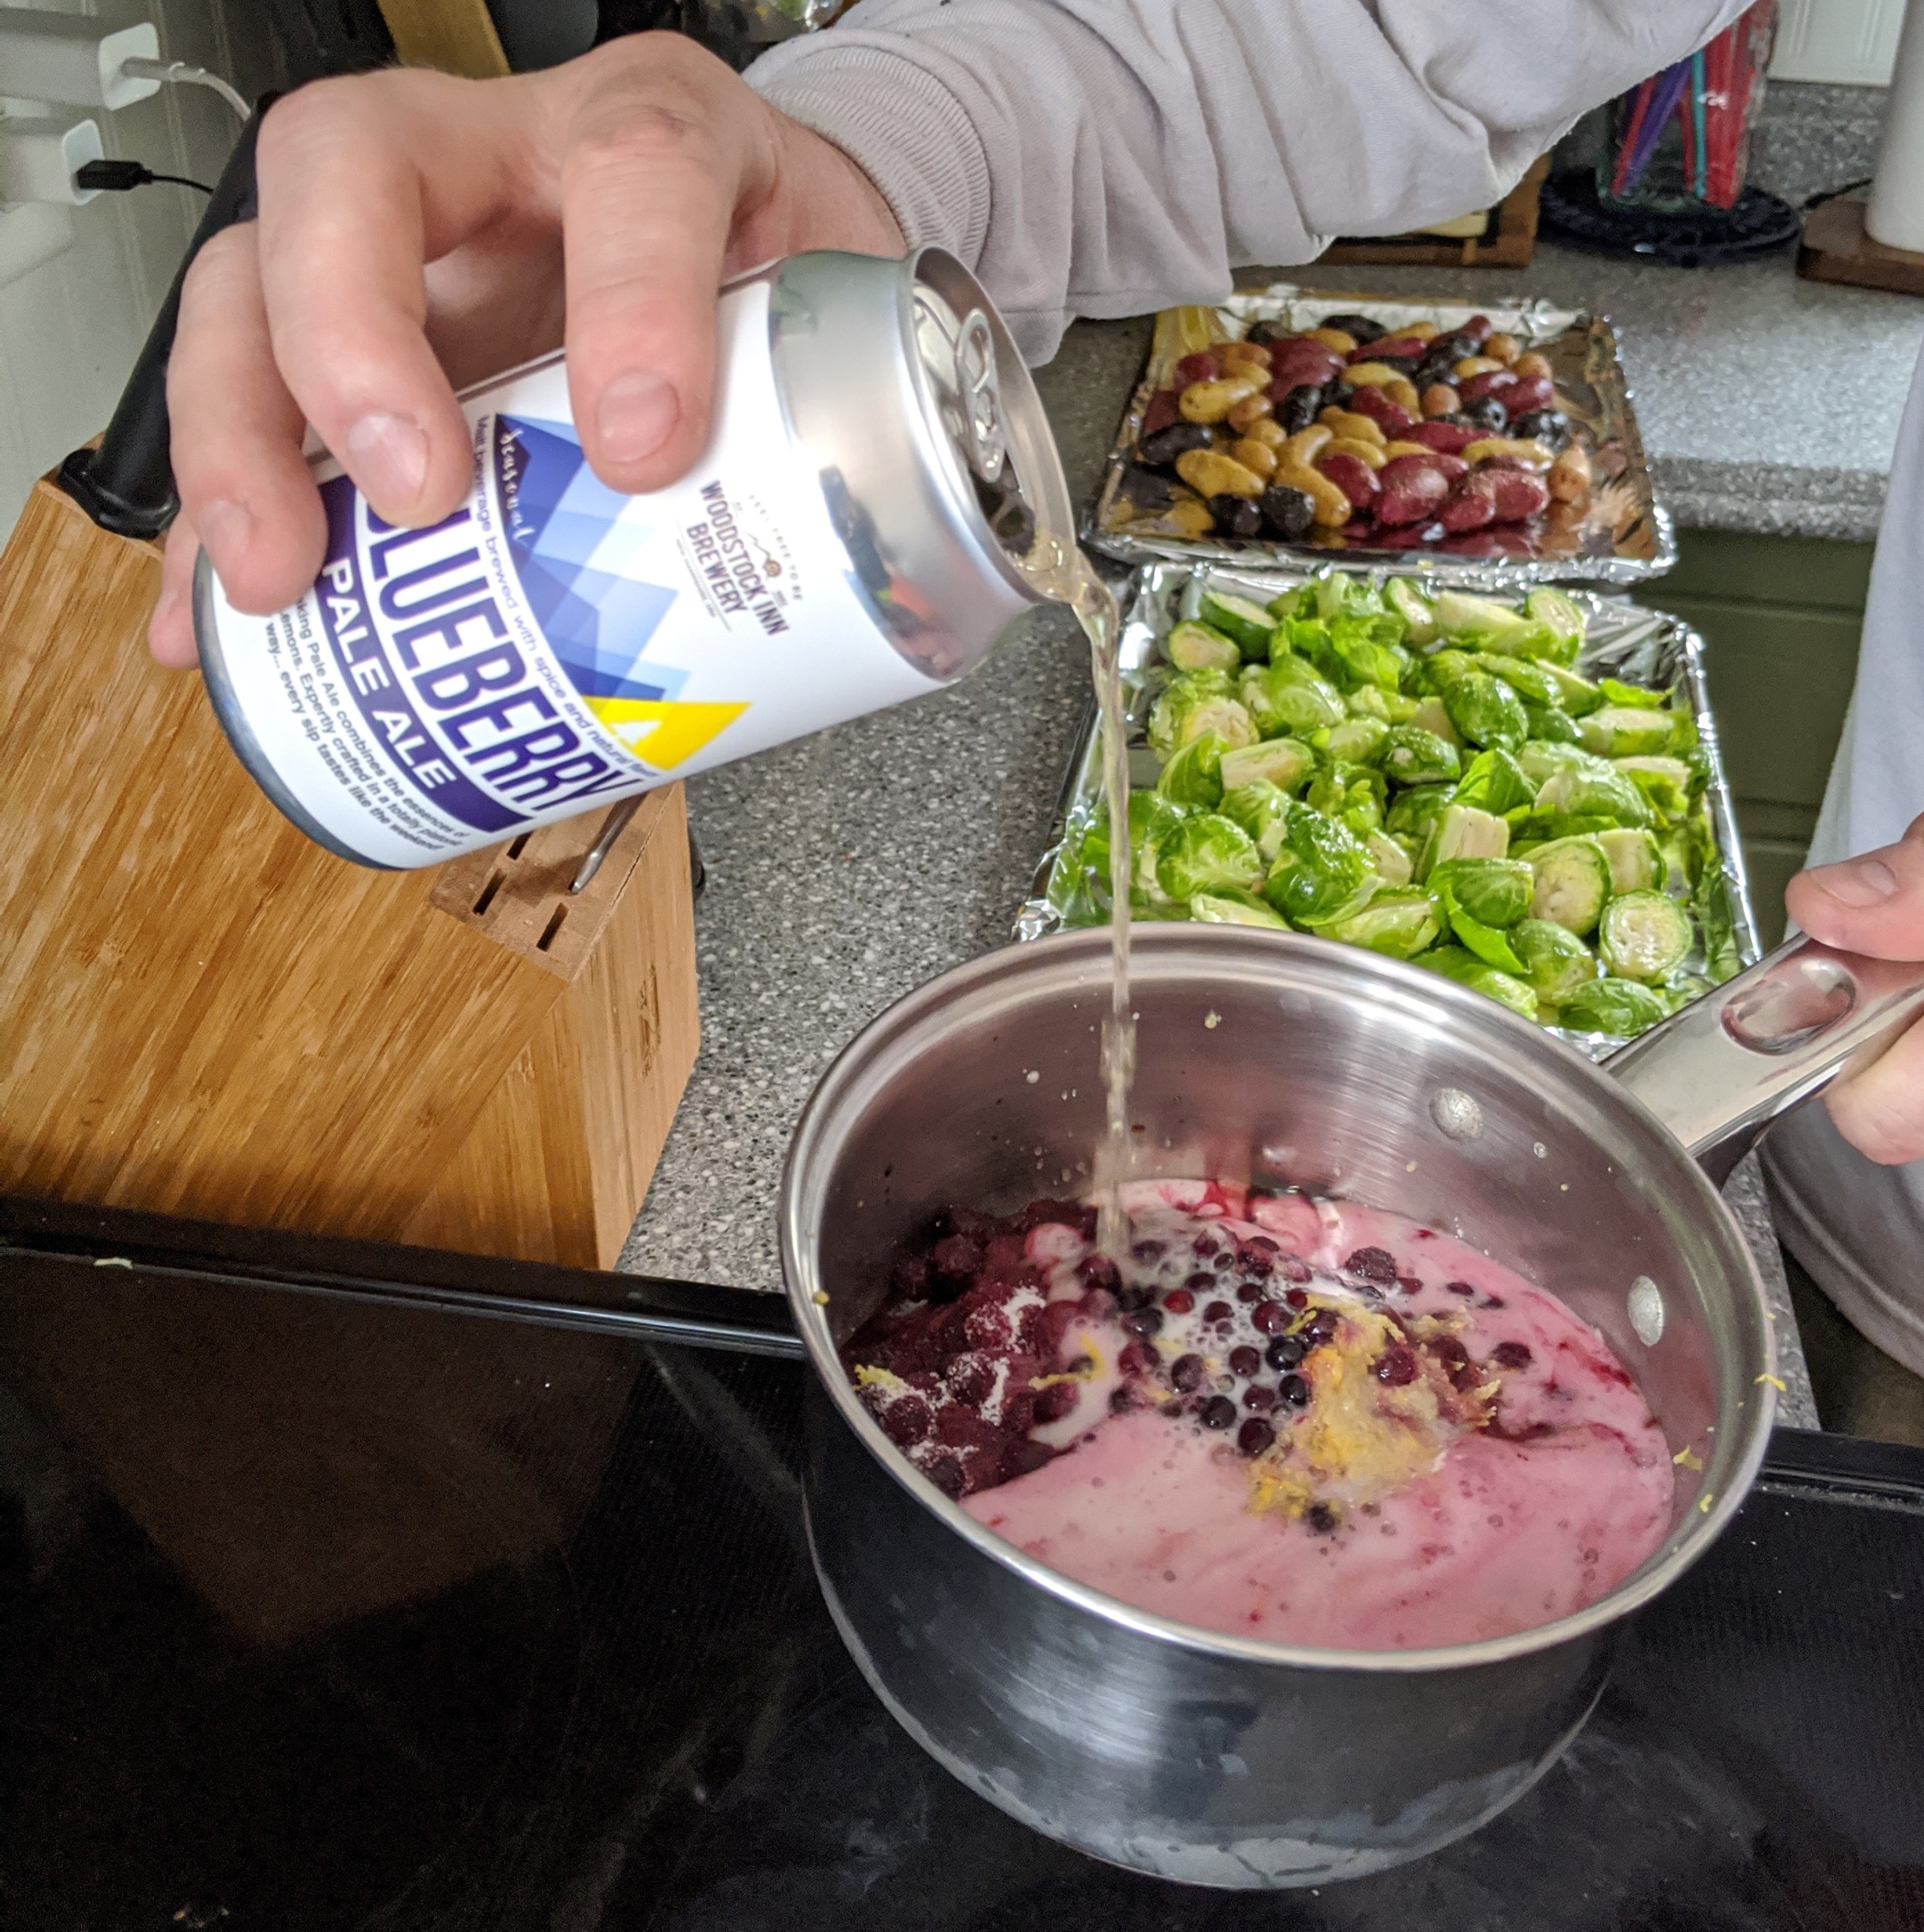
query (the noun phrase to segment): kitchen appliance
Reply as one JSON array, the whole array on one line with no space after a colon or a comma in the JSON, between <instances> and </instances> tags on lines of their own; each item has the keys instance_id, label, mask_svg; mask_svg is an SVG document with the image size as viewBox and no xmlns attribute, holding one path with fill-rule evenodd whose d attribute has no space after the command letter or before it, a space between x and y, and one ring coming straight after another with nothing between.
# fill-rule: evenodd
<instances>
[{"instance_id":1,"label":"kitchen appliance","mask_svg":"<svg viewBox=\"0 0 1924 1932\"><path fill-rule=\"evenodd\" d=\"M1131 1104L1140 1174L1205 1176L1356 1197L1456 1233L1553 1290L1599 1330L1640 1384L1679 1464L1676 1518L1669 1539L1616 1590L1576 1615L1509 1638L1427 1651L1338 1654L1266 1644L1180 1626L1066 1579L986 1531L899 1455L854 1393L836 1351L879 1303L897 1246L951 1201L996 1211L1085 1189L1103 1121L1097 1027L1110 995L1107 932L1064 934L980 958L934 981L872 1023L826 1075L797 1128L784 1180L780 1230L792 1312L814 1362L807 1497L811 1551L829 1609L868 1681L913 1737L968 1786L1031 1827L1121 1866L1220 1887L1312 1885L1385 1869L1475 1830L1543 1776L1595 1705L1629 1614L1656 1598L1700 1557L1736 1513L1763 1453L1772 1412L1772 1343L1754 1263L1704 1169L1725 1173L1769 1116L1811 1092L1851 1053L1869 1056L1924 1003L1924 967L1855 960L1802 940L1780 950L1615 1056L1608 1074L1493 1002L1407 964L1293 934L1150 924L1137 927L1130 985L1141 1043Z\"/></svg>"}]
</instances>

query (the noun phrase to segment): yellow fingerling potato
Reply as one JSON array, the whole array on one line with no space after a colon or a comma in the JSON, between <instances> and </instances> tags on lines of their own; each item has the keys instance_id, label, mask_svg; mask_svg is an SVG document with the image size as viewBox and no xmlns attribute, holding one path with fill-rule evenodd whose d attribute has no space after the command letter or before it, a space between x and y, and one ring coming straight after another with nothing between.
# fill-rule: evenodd
<instances>
[{"instance_id":1,"label":"yellow fingerling potato","mask_svg":"<svg viewBox=\"0 0 1924 1932\"><path fill-rule=\"evenodd\" d=\"M1265 482L1274 475L1278 463L1278 453L1272 445L1251 439L1242 439L1231 445L1227 454Z\"/></svg>"},{"instance_id":2,"label":"yellow fingerling potato","mask_svg":"<svg viewBox=\"0 0 1924 1932\"><path fill-rule=\"evenodd\" d=\"M1285 462L1279 466L1275 481L1280 485L1299 490L1312 498L1315 522L1323 528L1339 528L1350 521L1353 507L1348 496L1331 481L1306 464Z\"/></svg>"},{"instance_id":3,"label":"yellow fingerling potato","mask_svg":"<svg viewBox=\"0 0 1924 1932\"><path fill-rule=\"evenodd\" d=\"M1355 456L1373 471L1381 469L1389 459L1389 449L1381 445L1374 445L1358 438L1338 436L1327 444L1319 454L1324 457L1344 454Z\"/></svg>"},{"instance_id":4,"label":"yellow fingerling potato","mask_svg":"<svg viewBox=\"0 0 1924 1932\"><path fill-rule=\"evenodd\" d=\"M1354 352L1358 345L1352 337L1342 331L1325 328L1319 328L1306 332L1309 338L1319 342L1335 352L1346 357Z\"/></svg>"},{"instance_id":5,"label":"yellow fingerling potato","mask_svg":"<svg viewBox=\"0 0 1924 1932\"><path fill-rule=\"evenodd\" d=\"M1255 498L1261 495L1265 480L1230 456L1212 450L1184 451L1177 460L1176 468L1180 478L1205 498L1221 494Z\"/></svg>"},{"instance_id":6,"label":"yellow fingerling potato","mask_svg":"<svg viewBox=\"0 0 1924 1932\"><path fill-rule=\"evenodd\" d=\"M1478 374L1495 372L1507 366L1495 358L1486 355L1475 355L1461 359L1453 365L1453 373L1457 377L1465 380Z\"/></svg>"},{"instance_id":7,"label":"yellow fingerling potato","mask_svg":"<svg viewBox=\"0 0 1924 1932\"><path fill-rule=\"evenodd\" d=\"M1308 426L1288 438L1284 445L1290 460L1307 466L1334 438L1334 431L1325 423L1319 423Z\"/></svg>"},{"instance_id":8,"label":"yellow fingerling potato","mask_svg":"<svg viewBox=\"0 0 1924 1932\"><path fill-rule=\"evenodd\" d=\"M1382 427L1372 418L1357 412L1348 411L1331 406L1320 412L1319 422L1328 426L1334 435L1362 441L1381 448L1387 440Z\"/></svg>"},{"instance_id":9,"label":"yellow fingerling potato","mask_svg":"<svg viewBox=\"0 0 1924 1932\"><path fill-rule=\"evenodd\" d=\"M1205 424L1223 421L1236 404L1267 387L1266 376L1253 374L1198 382L1184 389L1177 401L1178 411L1186 420Z\"/></svg>"},{"instance_id":10,"label":"yellow fingerling potato","mask_svg":"<svg viewBox=\"0 0 1924 1932\"><path fill-rule=\"evenodd\" d=\"M1224 420L1232 429L1245 435L1258 422L1273 416L1275 406L1266 389L1246 397L1231 407Z\"/></svg>"},{"instance_id":11,"label":"yellow fingerling potato","mask_svg":"<svg viewBox=\"0 0 1924 1932\"><path fill-rule=\"evenodd\" d=\"M1499 331L1490 335L1483 343L1483 353L1487 357L1495 358L1504 366L1507 367L1516 361L1522 349L1522 344L1513 334Z\"/></svg>"},{"instance_id":12,"label":"yellow fingerling potato","mask_svg":"<svg viewBox=\"0 0 1924 1932\"><path fill-rule=\"evenodd\" d=\"M1559 453L1551 463L1546 479L1552 497L1561 503L1574 503L1587 498L1592 483L1592 466L1586 451L1572 443Z\"/></svg>"},{"instance_id":13,"label":"yellow fingerling potato","mask_svg":"<svg viewBox=\"0 0 1924 1932\"><path fill-rule=\"evenodd\" d=\"M1533 439L1489 437L1471 443L1461 453L1464 460L1473 466L1491 457L1502 456L1518 459L1535 469L1547 469L1551 462L1552 453L1544 445Z\"/></svg>"},{"instance_id":14,"label":"yellow fingerling potato","mask_svg":"<svg viewBox=\"0 0 1924 1932\"><path fill-rule=\"evenodd\" d=\"M1548 377L1553 375L1552 367L1547 356L1538 352L1530 351L1519 355L1513 365L1514 372L1521 377L1541 376Z\"/></svg>"}]
</instances>

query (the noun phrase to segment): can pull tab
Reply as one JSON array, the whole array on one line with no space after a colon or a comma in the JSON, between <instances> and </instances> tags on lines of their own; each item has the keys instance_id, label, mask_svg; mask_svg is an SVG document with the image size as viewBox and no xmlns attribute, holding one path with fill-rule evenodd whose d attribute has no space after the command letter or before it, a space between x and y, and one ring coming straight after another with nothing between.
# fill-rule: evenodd
<instances>
[{"instance_id":1,"label":"can pull tab","mask_svg":"<svg viewBox=\"0 0 1924 1932\"><path fill-rule=\"evenodd\" d=\"M1001 480L1006 459L1006 444L993 333L986 315L977 308L960 318L940 296L925 285L916 288L914 297L916 334L919 352L934 384L944 429L977 477L992 485Z\"/></svg>"}]
</instances>

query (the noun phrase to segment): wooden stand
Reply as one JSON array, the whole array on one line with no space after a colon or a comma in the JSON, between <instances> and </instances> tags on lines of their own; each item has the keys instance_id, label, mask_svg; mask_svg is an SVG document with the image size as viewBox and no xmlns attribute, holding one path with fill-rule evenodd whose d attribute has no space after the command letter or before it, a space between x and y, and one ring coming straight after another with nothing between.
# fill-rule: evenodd
<instances>
[{"instance_id":1,"label":"wooden stand","mask_svg":"<svg viewBox=\"0 0 1924 1932\"><path fill-rule=\"evenodd\" d=\"M1821 205L1808 216L1796 263L1799 276L1816 281L1863 286L1912 295L1924 295L1924 254L1888 248L1871 238L1864 227L1865 201L1861 195L1841 196Z\"/></svg>"},{"instance_id":2,"label":"wooden stand","mask_svg":"<svg viewBox=\"0 0 1924 1932\"><path fill-rule=\"evenodd\" d=\"M612 1263L645 1193L698 1041L688 841L680 787L651 793L580 895L565 890L603 815L562 823L431 872L368 872L321 851L279 817L226 746L197 677L159 670L144 650L144 620L158 587L158 550L100 532L62 491L38 485L0 565L0 1192L593 1266Z\"/></svg>"},{"instance_id":3,"label":"wooden stand","mask_svg":"<svg viewBox=\"0 0 1924 1932\"><path fill-rule=\"evenodd\" d=\"M1550 158L1546 155L1535 162L1507 197L1489 213L1488 229L1482 235L1455 238L1423 233L1375 238L1339 239L1319 258L1319 263L1351 265L1398 265L1430 267L1489 266L1512 268L1527 267L1532 260L1538 223L1540 189L1550 170Z\"/></svg>"}]
</instances>

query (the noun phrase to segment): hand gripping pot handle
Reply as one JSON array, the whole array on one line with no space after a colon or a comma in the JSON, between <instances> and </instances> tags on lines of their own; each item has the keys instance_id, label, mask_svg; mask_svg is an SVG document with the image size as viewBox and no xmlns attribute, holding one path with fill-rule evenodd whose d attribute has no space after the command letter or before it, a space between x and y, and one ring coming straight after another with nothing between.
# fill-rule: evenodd
<instances>
[{"instance_id":1,"label":"hand gripping pot handle","mask_svg":"<svg viewBox=\"0 0 1924 1932\"><path fill-rule=\"evenodd\" d=\"M1890 961L1844 952L1805 937L1794 940L1610 1057L1606 1069L1661 1121L1715 1180L1721 1181L1772 1119L1814 1094L1846 1067L1855 1072L1873 1063L1924 1009L1924 962Z\"/></svg>"}]
</instances>

